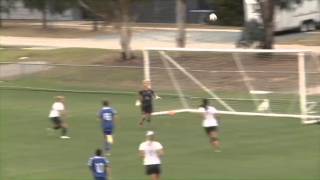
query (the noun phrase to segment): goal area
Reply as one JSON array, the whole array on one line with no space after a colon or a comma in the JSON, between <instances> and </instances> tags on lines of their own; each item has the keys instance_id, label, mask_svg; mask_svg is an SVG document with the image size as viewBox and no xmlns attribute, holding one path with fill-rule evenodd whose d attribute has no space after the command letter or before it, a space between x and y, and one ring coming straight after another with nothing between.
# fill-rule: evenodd
<instances>
[{"instance_id":1,"label":"goal area","mask_svg":"<svg viewBox=\"0 0 320 180\"><path fill-rule=\"evenodd\" d=\"M144 80L148 80L152 83L152 88L158 95L162 97L160 100L155 100L155 110L154 115L169 114L172 112L192 112L198 108L203 98L210 99L211 104L216 107L221 114L225 114L251 116L262 116L277 117L301 119L301 122L306 124L317 122L320 118L320 60L318 55L309 51L283 49L271 50L245 49L201 49L179 48L149 48L143 50L144 64Z\"/></svg>"}]
</instances>

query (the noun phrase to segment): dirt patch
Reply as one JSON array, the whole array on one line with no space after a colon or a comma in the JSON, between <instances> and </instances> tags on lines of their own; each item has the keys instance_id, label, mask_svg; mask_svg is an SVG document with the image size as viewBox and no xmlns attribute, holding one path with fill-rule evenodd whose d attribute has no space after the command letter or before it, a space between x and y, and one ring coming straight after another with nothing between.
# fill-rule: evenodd
<instances>
[{"instance_id":1,"label":"dirt patch","mask_svg":"<svg viewBox=\"0 0 320 180\"><path fill-rule=\"evenodd\" d=\"M320 84L319 86L313 87L307 89L307 94L312 95L320 95Z\"/></svg>"},{"instance_id":2,"label":"dirt patch","mask_svg":"<svg viewBox=\"0 0 320 180\"><path fill-rule=\"evenodd\" d=\"M39 72L46 71L50 69L50 65L49 67L46 62L39 61L37 62L27 62L15 64L4 64L0 65L0 79L2 80L9 79L13 77L21 76L29 74L31 74ZM29 65L26 65L27 64Z\"/></svg>"}]
</instances>

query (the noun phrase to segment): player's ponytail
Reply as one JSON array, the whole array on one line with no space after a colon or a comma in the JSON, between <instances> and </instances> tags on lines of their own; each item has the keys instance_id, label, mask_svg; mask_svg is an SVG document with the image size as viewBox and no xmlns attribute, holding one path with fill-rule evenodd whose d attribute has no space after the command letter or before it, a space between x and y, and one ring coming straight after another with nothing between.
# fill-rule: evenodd
<instances>
[{"instance_id":1,"label":"player's ponytail","mask_svg":"<svg viewBox=\"0 0 320 180\"><path fill-rule=\"evenodd\" d=\"M209 100L207 99L203 99L202 102L201 107L203 107L206 111L207 109L209 104Z\"/></svg>"}]
</instances>

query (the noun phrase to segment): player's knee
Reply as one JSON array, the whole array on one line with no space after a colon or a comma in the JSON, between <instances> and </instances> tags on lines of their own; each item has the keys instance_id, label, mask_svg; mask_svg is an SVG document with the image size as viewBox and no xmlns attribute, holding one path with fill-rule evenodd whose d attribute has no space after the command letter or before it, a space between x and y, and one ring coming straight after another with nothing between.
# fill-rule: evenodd
<instances>
[{"instance_id":1,"label":"player's knee","mask_svg":"<svg viewBox=\"0 0 320 180\"><path fill-rule=\"evenodd\" d=\"M106 135L105 139L107 143L113 144L114 142L113 136L111 135Z\"/></svg>"},{"instance_id":2,"label":"player's knee","mask_svg":"<svg viewBox=\"0 0 320 180\"><path fill-rule=\"evenodd\" d=\"M60 128L68 128L68 124L64 123L63 122L60 126L62 127Z\"/></svg>"},{"instance_id":3,"label":"player's knee","mask_svg":"<svg viewBox=\"0 0 320 180\"><path fill-rule=\"evenodd\" d=\"M217 137L210 137L210 142L215 142L219 141L219 138Z\"/></svg>"}]
</instances>

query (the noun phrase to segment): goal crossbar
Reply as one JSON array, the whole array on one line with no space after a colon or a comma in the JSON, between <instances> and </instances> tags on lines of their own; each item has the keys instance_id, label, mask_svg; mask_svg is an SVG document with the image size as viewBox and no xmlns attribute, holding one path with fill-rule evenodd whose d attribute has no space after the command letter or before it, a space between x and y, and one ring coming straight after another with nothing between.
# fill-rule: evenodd
<instances>
[{"instance_id":1,"label":"goal crossbar","mask_svg":"<svg viewBox=\"0 0 320 180\"><path fill-rule=\"evenodd\" d=\"M249 53L255 52L258 53L299 53L309 53L313 52L308 50L292 49L245 49L227 48L223 49L215 48L211 49L207 48L201 49L203 48L168 48L154 47L150 47L148 48L144 48L143 51L169 51L188 52L220 52L224 53L222 52L238 53L236 52L242 53L240 52L246 53L244 52Z\"/></svg>"},{"instance_id":2,"label":"goal crossbar","mask_svg":"<svg viewBox=\"0 0 320 180\"><path fill-rule=\"evenodd\" d=\"M274 117L293 118L300 118L298 119L305 118L316 118L314 119L320 118L320 115L307 115L289 114L284 114L268 113L264 113L246 112L242 112L222 111L218 110L217 113L218 114L231 115L252 116L259 116L270 117ZM165 111L161 111L152 113L153 116L160 115L169 115L173 113L186 113L184 112L193 113L200 113L204 112L197 109L177 109L175 110Z\"/></svg>"}]
</instances>

